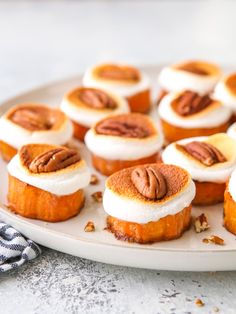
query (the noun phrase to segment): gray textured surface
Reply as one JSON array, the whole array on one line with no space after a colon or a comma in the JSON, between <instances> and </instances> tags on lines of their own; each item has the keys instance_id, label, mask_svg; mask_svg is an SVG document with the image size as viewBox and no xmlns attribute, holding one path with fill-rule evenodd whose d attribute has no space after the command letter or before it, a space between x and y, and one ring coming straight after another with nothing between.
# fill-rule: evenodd
<instances>
[{"instance_id":1,"label":"gray textured surface","mask_svg":"<svg viewBox=\"0 0 236 314\"><path fill-rule=\"evenodd\" d=\"M156 63L187 58L199 57L228 64L236 64L234 35L236 24L235 16L236 2L232 1L113 1L94 2L62 1L0 1L0 99L6 98L27 88L82 71L90 64L99 60L113 59L137 63ZM217 306L222 313L236 313L236 273L178 273L150 271L105 265L77 258L43 248L43 255L37 260L13 272L0 276L0 313L145 313L213 313L213 307ZM200 298L207 304L202 308L197 308L194 304L195 298Z\"/></svg>"},{"instance_id":2,"label":"gray textured surface","mask_svg":"<svg viewBox=\"0 0 236 314\"><path fill-rule=\"evenodd\" d=\"M236 273L193 273L161 272L127 268L101 264L44 249L42 257L18 270L5 274L1 277L0 292L0 304L5 313L173 313L214 313L213 309L216 305L222 313L235 313L236 305L235 295L236 291ZM194 303L195 298L201 298L206 304L204 308L199 309Z\"/></svg>"}]
</instances>

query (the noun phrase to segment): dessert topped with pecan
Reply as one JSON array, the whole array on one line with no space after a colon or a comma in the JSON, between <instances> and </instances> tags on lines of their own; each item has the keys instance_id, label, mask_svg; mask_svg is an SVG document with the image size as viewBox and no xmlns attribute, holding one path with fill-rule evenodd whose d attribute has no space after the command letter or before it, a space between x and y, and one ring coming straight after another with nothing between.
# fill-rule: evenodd
<instances>
[{"instance_id":1,"label":"dessert topped with pecan","mask_svg":"<svg viewBox=\"0 0 236 314\"><path fill-rule=\"evenodd\" d=\"M44 174L57 171L71 167L72 168L79 165L79 162L83 162L78 151L74 149L72 149L65 147L58 147L50 145L32 144L23 146L19 152L19 157L22 165L28 169L30 173L35 174Z\"/></svg>"},{"instance_id":2,"label":"dessert topped with pecan","mask_svg":"<svg viewBox=\"0 0 236 314\"><path fill-rule=\"evenodd\" d=\"M156 130L153 126L149 118L141 114L137 114L131 113L133 114L126 114L114 116L106 118L96 124L95 129L96 133L102 135L106 135L122 137L133 138L137 138L142 139L156 134Z\"/></svg>"},{"instance_id":3,"label":"dessert topped with pecan","mask_svg":"<svg viewBox=\"0 0 236 314\"><path fill-rule=\"evenodd\" d=\"M44 105L38 104L24 104L14 107L7 115L7 119L18 125L23 128L33 132L34 131L45 131L49 130L56 129L61 126L62 123L64 123L66 118L64 114L57 109L50 108Z\"/></svg>"},{"instance_id":4,"label":"dessert topped with pecan","mask_svg":"<svg viewBox=\"0 0 236 314\"><path fill-rule=\"evenodd\" d=\"M209 106L213 103L213 100L207 95L202 96L197 93L190 91L186 91L182 93L179 96L173 100L171 104L174 111L181 116L189 116L197 113L203 110Z\"/></svg>"},{"instance_id":5,"label":"dessert topped with pecan","mask_svg":"<svg viewBox=\"0 0 236 314\"><path fill-rule=\"evenodd\" d=\"M192 157L196 159L206 166L211 166L218 163L222 163L227 161L226 157L215 147L209 143L197 141L193 141L183 145L176 144L177 148L184 151Z\"/></svg>"},{"instance_id":6,"label":"dessert topped with pecan","mask_svg":"<svg viewBox=\"0 0 236 314\"><path fill-rule=\"evenodd\" d=\"M116 81L125 81L131 83L137 83L140 79L140 72L135 68L131 66L120 65L116 64L105 64L98 67L94 70L94 74L100 79Z\"/></svg>"},{"instance_id":7,"label":"dessert topped with pecan","mask_svg":"<svg viewBox=\"0 0 236 314\"><path fill-rule=\"evenodd\" d=\"M183 71L188 72L195 75L203 76L204 77L219 74L219 70L217 66L213 64L207 63L209 62L197 61L189 61L181 63L180 63L173 66L174 69Z\"/></svg>"}]
</instances>

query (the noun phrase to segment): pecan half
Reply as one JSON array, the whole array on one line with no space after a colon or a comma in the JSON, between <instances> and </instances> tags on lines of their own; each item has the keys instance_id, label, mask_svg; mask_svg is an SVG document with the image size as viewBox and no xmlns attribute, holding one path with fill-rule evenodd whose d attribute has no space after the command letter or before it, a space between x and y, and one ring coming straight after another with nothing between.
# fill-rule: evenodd
<instances>
[{"instance_id":1,"label":"pecan half","mask_svg":"<svg viewBox=\"0 0 236 314\"><path fill-rule=\"evenodd\" d=\"M132 67L127 66L111 65L102 66L98 73L100 74L98 75L102 78L113 80L120 80L137 81L140 79L140 75L138 70Z\"/></svg>"},{"instance_id":2,"label":"pecan half","mask_svg":"<svg viewBox=\"0 0 236 314\"><path fill-rule=\"evenodd\" d=\"M148 131L143 128L142 126L130 123L130 122L119 121L113 120L109 120L107 119L97 125L96 129L97 133L105 135L109 135L126 137L137 138L144 138L148 136L149 135Z\"/></svg>"},{"instance_id":3,"label":"pecan half","mask_svg":"<svg viewBox=\"0 0 236 314\"><path fill-rule=\"evenodd\" d=\"M173 108L179 115L184 116L188 116L197 113L201 111L207 107L212 103L212 99L207 95L201 96L194 92L190 91L186 91L178 97L174 100L173 99L172 106Z\"/></svg>"},{"instance_id":4,"label":"pecan half","mask_svg":"<svg viewBox=\"0 0 236 314\"><path fill-rule=\"evenodd\" d=\"M212 166L212 165L217 163L226 162L227 160L223 154L215 147L209 143L194 141L184 145L178 145L177 143L177 148L183 149L190 155L199 161L203 164L207 166Z\"/></svg>"},{"instance_id":5,"label":"pecan half","mask_svg":"<svg viewBox=\"0 0 236 314\"><path fill-rule=\"evenodd\" d=\"M117 106L116 102L106 93L100 90L90 88L80 89L79 96L80 100L88 106L98 109L106 109L104 108L113 109L117 107Z\"/></svg>"},{"instance_id":6,"label":"pecan half","mask_svg":"<svg viewBox=\"0 0 236 314\"><path fill-rule=\"evenodd\" d=\"M52 127L52 123L45 112L41 112L43 111L36 108L25 108L23 109L19 109L17 110L11 115L10 120L16 124L20 125L22 127L31 131L46 130L50 129Z\"/></svg>"},{"instance_id":7,"label":"pecan half","mask_svg":"<svg viewBox=\"0 0 236 314\"><path fill-rule=\"evenodd\" d=\"M57 148L48 151L38 156L32 160L32 161L29 165L29 170L34 173L44 173L51 172L66 168L67 167L79 161L80 160L80 156L78 152L78 151L71 149L61 148Z\"/></svg>"},{"instance_id":8,"label":"pecan half","mask_svg":"<svg viewBox=\"0 0 236 314\"><path fill-rule=\"evenodd\" d=\"M141 194L145 197L152 200L156 199L160 199L164 197L167 192L167 187L166 182L164 177L156 168L152 166L148 166L146 167L138 167L132 171L131 175L131 179L134 185L139 192Z\"/></svg>"}]
</instances>

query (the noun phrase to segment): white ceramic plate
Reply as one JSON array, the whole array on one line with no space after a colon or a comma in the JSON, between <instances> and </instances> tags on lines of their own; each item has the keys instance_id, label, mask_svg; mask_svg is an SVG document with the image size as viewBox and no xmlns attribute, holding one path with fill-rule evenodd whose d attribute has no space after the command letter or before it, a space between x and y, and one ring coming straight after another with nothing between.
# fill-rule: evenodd
<instances>
[{"instance_id":1,"label":"white ceramic plate","mask_svg":"<svg viewBox=\"0 0 236 314\"><path fill-rule=\"evenodd\" d=\"M188 231L178 240L147 245L132 244L116 240L113 235L104 230L106 216L101 205L93 201L90 194L95 191L102 191L104 184L104 177L98 175L101 181L99 186L94 186L90 187L86 190L87 198L85 206L81 213L76 217L65 222L55 223L48 223L40 221L23 218L10 212L3 204L6 204L7 184L7 179L6 164L0 159L0 220L7 222L16 228L26 236L40 244L56 250L77 256L101 262L134 267L147 268L163 270L198 271L236 270L236 237L225 230L222 225L223 205L193 209L193 216L197 216L203 212L208 216L211 227L208 231L198 234L195 233L193 227ZM0 108L1 114L11 106L18 103L29 102L34 102L50 104L54 106L59 104L64 93L81 83L81 77L75 77L51 84L31 91L11 99L2 104ZM224 246L202 243L202 239L213 234L221 237L226 241ZM148 73L155 84L160 67L145 67L142 69ZM96 231L91 233L84 232L84 227L89 220L93 220L96 227ZM88 153L81 143L80 145L82 150L82 154L90 163Z\"/></svg>"}]
</instances>

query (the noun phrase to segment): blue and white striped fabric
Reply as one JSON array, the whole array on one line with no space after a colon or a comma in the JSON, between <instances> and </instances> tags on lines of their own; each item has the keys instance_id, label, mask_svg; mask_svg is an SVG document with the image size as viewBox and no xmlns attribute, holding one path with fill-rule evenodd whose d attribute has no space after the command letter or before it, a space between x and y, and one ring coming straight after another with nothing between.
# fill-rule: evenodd
<instances>
[{"instance_id":1,"label":"blue and white striped fabric","mask_svg":"<svg viewBox=\"0 0 236 314\"><path fill-rule=\"evenodd\" d=\"M24 263L37 257L41 252L40 248L32 241L23 237L19 232L9 225L4 223L0 222L0 273L5 272L9 270L14 269L24 264Z\"/></svg>"}]
</instances>

